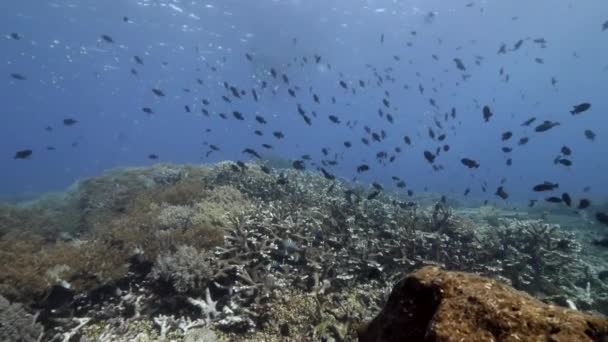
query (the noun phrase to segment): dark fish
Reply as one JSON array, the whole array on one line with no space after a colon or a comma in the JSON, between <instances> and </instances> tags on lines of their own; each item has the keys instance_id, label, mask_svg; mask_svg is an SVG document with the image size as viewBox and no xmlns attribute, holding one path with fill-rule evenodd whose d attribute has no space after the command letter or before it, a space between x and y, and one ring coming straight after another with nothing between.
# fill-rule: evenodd
<instances>
[{"instance_id":1,"label":"dark fish","mask_svg":"<svg viewBox=\"0 0 608 342\"><path fill-rule=\"evenodd\" d=\"M16 152L14 156L14 159L28 159L33 153L33 151L29 149L24 149L26 150L21 150Z\"/></svg>"},{"instance_id":2,"label":"dark fish","mask_svg":"<svg viewBox=\"0 0 608 342\"><path fill-rule=\"evenodd\" d=\"M488 106L484 106L483 109L483 117L486 123L487 122L488 122L491 116L493 116L493 114Z\"/></svg>"},{"instance_id":3,"label":"dark fish","mask_svg":"<svg viewBox=\"0 0 608 342\"><path fill-rule=\"evenodd\" d=\"M502 147L501 149L504 153L508 153L512 152L512 148L510 147Z\"/></svg>"},{"instance_id":4,"label":"dark fish","mask_svg":"<svg viewBox=\"0 0 608 342\"><path fill-rule=\"evenodd\" d=\"M114 43L114 40L108 35L103 34L102 36L101 34L101 39L106 42L109 43Z\"/></svg>"},{"instance_id":5,"label":"dark fish","mask_svg":"<svg viewBox=\"0 0 608 342\"><path fill-rule=\"evenodd\" d=\"M598 212L597 214L596 212L596 219L603 224L608 226L608 214L602 212Z\"/></svg>"},{"instance_id":6,"label":"dark fish","mask_svg":"<svg viewBox=\"0 0 608 342\"><path fill-rule=\"evenodd\" d=\"M570 195L567 193L563 193L561 197L562 201L569 207L571 206L572 202Z\"/></svg>"},{"instance_id":7,"label":"dark fish","mask_svg":"<svg viewBox=\"0 0 608 342\"><path fill-rule=\"evenodd\" d=\"M529 138L527 137L523 137L519 139L518 144L519 145L521 146L527 144L529 142Z\"/></svg>"},{"instance_id":8,"label":"dark fish","mask_svg":"<svg viewBox=\"0 0 608 342\"><path fill-rule=\"evenodd\" d=\"M501 54L505 54L506 52L506 44L503 43L499 48L498 52L496 53Z\"/></svg>"},{"instance_id":9,"label":"dark fish","mask_svg":"<svg viewBox=\"0 0 608 342\"><path fill-rule=\"evenodd\" d=\"M523 123L522 124L521 126L530 126L536 119L537 118L533 117L527 120Z\"/></svg>"},{"instance_id":10,"label":"dark fish","mask_svg":"<svg viewBox=\"0 0 608 342\"><path fill-rule=\"evenodd\" d=\"M494 194L500 197L501 199L505 200L509 197L508 193L504 190L503 186L499 186Z\"/></svg>"},{"instance_id":11,"label":"dark fish","mask_svg":"<svg viewBox=\"0 0 608 342\"><path fill-rule=\"evenodd\" d=\"M562 198L554 196L546 198L545 197L545 201L551 203L561 203L563 202Z\"/></svg>"},{"instance_id":12,"label":"dark fish","mask_svg":"<svg viewBox=\"0 0 608 342\"><path fill-rule=\"evenodd\" d=\"M56 148L52 146L47 146L46 149L50 151L52 151L56 150Z\"/></svg>"},{"instance_id":13,"label":"dark fish","mask_svg":"<svg viewBox=\"0 0 608 342\"><path fill-rule=\"evenodd\" d=\"M303 160L296 160L294 162L293 160L292 166L297 170L301 170L299 171L305 170L305 164Z\"/></svg>"},{"instance_id":14,"label":"dark fish","mask_svg":"<svg viewBox=\"0 0 608 342\"><path fill-rule=\"evenodd\" d=\"M273 148L272 145L264 143L265 144L260 145L263 147L267 149L271 149Z\"/></svg>"},{"instance_id":15,"label":"dark fish","mask_svg":"<svg viewBox=\"0 0 608 342\"><path fill-rule=\"evenodd\" d=\"M334 175L328 172L323 168L320 168L321 171L323 175L326 179L333 180L336 178Z\"/></svg>"},{"instance_id":16,"label":"dark fish","mask_svg":"<svg viewBox=\"0 0 608 342\"><path fill-rule=\"evenodd\" d=\"M259 136L263 136L263 132L259 130L255 130L254 133L255 134Z\"/></svg>"},{"instance_id":17,"label":"dark fish","mask_svg":"<svg viewBox=\"0 0 608 342\"><path fill-rule=\"evenodd\" d=\"M284 138L284 134L283 133L279 131L275 131L274 133L273 131L273 135L278 139L280 139Z\"/></svg>"},{"instance_id":18,"label":"dark fish","mask_svg":"<svg viewBox=\"0 0 608 342\"><path fill-rule=\"evenodd\" d=\"M287 84L289 84L289 80L287 76L288 75L283 74L282 77L283 82Z\"/></svg>"},{"instance_id":19,"label":"dark fish","mask_svg":"<svg viewBox=\"0 0 608 342\"><path fill-rule=\"evenodd\" d=\"M569 111L572 115L576 115L584 112L590 109L591 108L591 104L589 103L583 103L573 106L573 110Z\"/></svg>"},{"instance_id":20,"label":"dark fish","mask_svg":"<svg viewBox=\"0 0 608 342\"><path fill-rule=\"evenodd\" d=\"M190 107L187 105L185 105L184 108L187 113L190 113L191 111Z\"/></svg>"},{"instance_id":21,"label":"dark fish","mask_svg":"<svg viewBox=\"0 0 608 342\"><path fill-rule=\"evenodd\" d=\"M513 135L512 132L508 131L502 134L501 139L504 141L509 140L512 136Z\"/></svg>"},{"instance_id":22,"label":"dark fish","mask_svg":"<svg viewBox=\"0 0 608 342\"><path fill-rule=\"evenodd\" d=\"M462 71L466 71L466 68L463 63L459 58L454 58L453 60L455 63L458 69Z\"/></svg>"},{"instance_id":23,"label":"dark fish","mask_svg":"<svg viewBox=\"0 0 608 342\"><path fill-rule=\"evenodd\" d=\"M289 88L288 91L288 92L292 97L296 97L295 91L293 89Z\"/></svg>"},{"instance_id":24,"label":"dark fish","mask_svg":"<svg viewBox=\"0 0 608 342\"><path fill-rule=\"evenodd\" d=\"M510 158L509 157L506 161L506 165L509 166L513 165L512 164L512 159Z\"/></svg>"},{"instance_id":25,"label":"dark fish","mask_svg":"<svg viewBox=\"0 0 608 342\"><path fill-rule=\"evenodd\" d=\"M568 159L563 158L559 158L557 161L557 163L561 164L565 166L570 166L572 165L572 161Z\"/></svg>"},{"instance_id":26,"label":"dark fish","mask_svg":"<svg viewBox=\"0 0 608 342\"><path fill-rule=\"evenodd\" d=\"M259 159L261 159L261 156L254 150L250 148L245 148L242 153L248 154L253 156Z\"/></svg>"},{"instance_id":27,"label":"dark fish","mask_svg":"<svg viewBox=\"0 0 608 342\"><path fill-rule=\"evenodd\" d=\"M164 97L165 95L165 93L161 90L157 88L153 88L152 91L156 96L160 97Z\"/></svg>"},{"instance_id":28,"label":"dark fish","mask_svg":"<svg viewBox=\"0 0 608 342\"><path fill-rule=\"evenodd\" d=\"M258 101L258 97L257 93L255 89L252 89L251 92L253 97L256 102Z\"/></svg>"},{"instance_id":29,"label":"dark fish","mask_svg":"<svg viewBox=\"0 0 608 342\"><path fill-rule=\"evenodd\" d=\"M140 57L136 55L133 57L136 63L142 65L144 65L143 59Z\"/></svg>"},{"instance_id":30,"label":"dark fish","mask_svg":"<svg viewBox=\"0 0 608 342\"><path fill-rule=\"evenodd\" d=\"M237 98L240 98L240 96L239 92L237 88L233 86L230 86L229 88L233 96Z\"/></svg>"},{"instance_id":31,"label":"dark fish","mask_svg":"<svg viewBox=\"0 0 608 342\"><path fill-rule=\"evenodd\" d=\"M469 168L479 168L480 165L479 165L477 161L467 158L463 158L462 160L461 158L461 163Z\"/></svg>"},{"instance_id":32,"label":"dark fish","mask_svg":"<svg viewBox=\"0 0 608 342\"><path fill-rule=\"evenodd\" d=\"M519 41L515 43L513 50L514 51L518 50L523 44L524 41L523 40L519 40Z\"/></svg>"},{"instance_id":33,"label":"dark fish","mask_svg":"<svg viewBox=\"0 0 608 342\"><path fill-rule=\"evenodd\" d=\"M548 120L545 120L542 124L538 125L535 129L536 132L544 132L549 130L552 129L552 128L560 125L558 122L553 122Z\"/></svg>"},{"instance_id":34,"label":"dark fish","mask_svg":"<svg viewBox=\"0 0 608 342\"><path fill-rule=\"evenodd\" d=\"M372 200L378 196L381 192L380 190L376 190L374 191L367 196L367 200Z\"/></svg>"},{"instance_id":35,"label":"dark fish","mask_svg":"<svg viewBox=\"0 0 608 342\"><path fill-rule=\"evenodd\" d=\"M258 123L262 124L266 124L267 122L262 116L258 115L255 118Z\"/></svg>"},{"instance_id":36,"label":"dark fish","mask_svg":"<svg viewBox=\"0 0 608 342\"><path fill-rule=\"evenodd\" d=\"M446 145L443 146L443 150L444 152L448 152L450 150L450 146L446 144Z\"/></svg>"},{"instance_id":37,"label":"dark fish","mask_svg":"<svg viewBox=\"0 0 608 342\"><path fill-rule=\"evenodd\" d=\"M408 136L404 136L404 141L407 145L411 145L411 140Z\"/></svg>"},{"instance_id":38,"label":"dark fish","mask_svg":"<svg viewBox=\"0 0 608 342\"><path fill-rule=\"evenodd\" d=\"M585 136L588 140L593 141L594 141L596 136L594 132L590 130L585 130L584 133Z\"/></svg>"},{"instance_id":39,"label":"dark fish","mask_svg":"<svg viewBox=\"0 0 608 342\"><path fill-rule=\"evenodd\" d=\"M304 160L309 161L311 160L311 156L307 154L305 154L301 156L301 159Z\"/></svg>"},{"instance_id":40,"label":"dark fish","mask_svg":"<svg viewBox=\"0 0 608 342\"><path fill-rule=\"evenodd\" d=\"M261 171L267 174L270 174L271 172L270 168L264 165L260 166Z\"/></svg>"},{"instance_id":41,"label":"dark fish","mask_svg":"<svg viewBox=\"0 0 608 342\"><path fill-rule=\"evenodd\" d=\"M253 60L252 56L248 53L245 53L245 55L247 59L247 60L251 61Z\"/></svg>"},{"instance_id":42,"label":"dark fish","mask_svg":"<svg viewBox=\"0 0 608 342\"><path fill-rule=\"evenodd\" d=\"M571 154L571 149L569 147L565 146L564 145L561 149L561 153L567 156L570 156Z\"/></svg>"},{"instance_id":43,"label":"dark fish","mask_svg":"<svg viewBox=\"0 0 608 342\"><path fill-rule=\"evenodd\" d=\"M78 121L72 118L67 118L63 120L63 124L66 126L70 126L74 125L79 122Z\"/></svg>"},{"instance_id":44,"label":"dark fish","mask_svg":"<svg viewBox=\"0 0 608 342\"><path fill-rule=\"evenodd\" d=\"M340 122L340 121L338 117L334 115L329 115L328 117L330 121L332 121L334 123L339 124Z\"/></svg>"},{"instance_id":45,"label":"dark fish","mask_svg":"<svg viewBox=\"0 0 608 342\"><path fill-rule=\"evenodd\" d=\"M210 103L211 102L207 99L203 99L202 102L204 105L209 105Z\"/></svg>"},{"instance_id":46,"label":"dark fish","mask_svg":"<svg viewBox=\"0 0 608 342\"><path fill-rule=\"evenodd\" d=\"M470 188L466 188L463 195L466 196L468 196L470 192Z\"/></svg>"},{"instance_id":47,"label":"dark fish","mask_svg":"<svg viewBox=\"0 0 608 342\"><path fill-rule=\"evenodd\" d=\"M347 89L347 84L345 82L341 80L340 82L339 80L339 84L342 88Z\"/></svg>"},{"instance_id":48,"label":"dark fish","mask_svg":"<svg viewBox=\"0 0 608 342\"><path fill-rule=\"evenodd\" d=\"M243 114L238 111L233 111L232 113L234 117L238 120L244 120Z\"/></svg>"},{"instance_id":49,"label":"dark fish","mask_svg":"<svg viewBox=\"0 0 608 342\"><path fill-rule=\"evenodd\" d=\"M9 37L12 39L16 40L20 40L21 38L21 37L18 33L14 32L10 33Z\"/></svg>"},{"instance_id":50,"label":"dark fish","mask_svg":"<svg viewBox=\"0 0 608 342\"><path fill-rule=\"evenodd\" d=\"M588 208L591 204L591 202L587 199L581 199L577 208L577 209L581 209L580 210Z\"/></svg>"},{"instance_id":51,"label":"dark fish","mask_svg":"<svg viewBox=\"0 0 608 342\"><path fill-rule=\"evenodd\" d=\"M20 80L22 81L27 79L27 77L21 74L17 73L11 73L10 75L13 79Z\"/></svg>"},{"instance_id":52,"label":"dark fish","mask_svg":"<svg viewBox=\"0 0 608 342\"><path fill-rule=\"evenodd\" d=\"M538 200L529 200L529 205L527 206L532 207L533 207L537 201Z\"/></svg>"},{"instance_id":53,"label":"dark fish","mask_svg":"<svg viewBox=\"0 0 608 342\"><path fill-rule=\"evenodd\" d=\"M535 62L539 64L544 64L544 60L541 58L535 58Z\"/></svg>"},{"instance_id":54,"label":"dark fish","mask_svg":"<svg viewBox=\"0 0 608 342\"><path fill-rule=\"evenodd\" d=\"M440 142L445 140L446 136L446 134L440 134L437 138L438 142L439 140Z\"/></svg>"},{"instance_id":55,"label":"dark fish","mask_svg":"<svg viewBox=\"0 0 608 342\"><path fill-rule=\"evenodd\" d=\"M608 20L606 21L602 24L602 31L608 30Z\"/></svg>"},{"instance_id":56,"label":"dark fish","mask_svg":"<svg viewBox=\"0 0 608 342\"><path fill-rule=\"evenodd\" d=\"M220 149L219 147L213 144L210 144L209 146L211 150L215 151L219 151Z\"/></svg>"},{"instance_id":57,"label":"dark fish","mask_svg":"<svg viewBox=\"0 0 608 342\"><path fill-rule=\"evenodd\" d=\"M149 153L148 158L152 160L157 160L159 158L158 155L154 154L150 154Z\"/></svg>"},{"instance_id":58,"label":"dark fish","mask_svg":"<svg viewBox=\"0 0 608 342\"><path fill-rule=\"evenodd\" d=\"M320 102L319 98L317 94L313 94L313 99L316 103L320 103Z\"/></svg>"},{"instance_id":59,"label":"dark fish","mask_svg":"<svg viewBox=\"0 0 608 342\"><path fill-rule=\"evenodd\" d=\"M350 148L352 146L351 142L347 141L346 142L345 140L344 145L346 148Z\"/></svg>"},{"instance_id":60,"label":"dark fish","mask_svg":"<svg viewBox=\"0 0 608 342\"><path fill-rule=\"evenodd\" d=\"M533 187L533 191L537 192L548 191L552 191L560 186L559 185L559 184L545 181L544 183L536 185Z\"/></svg>"},{"instance_id":61,"label":"dark fish","mask_svg":"<svg viewBox=\"0 0 608 342\"><path fill-rule=\"evenodd\" d=\"M436 157L434 154L427 150L428 151L424 151L424 156L427 161L432 164L434 161Z\"/></svg>"},{"instance_id":62,"label":"dark fish","mask_svg":"<svg viewBox=\"0 0 608 342\"><path fill-rule=\"evenodd\" d=\"M402 181L397 182L396 185L398 188L402 188L401 189L406 187L406 183L405 182L401 180Z\"/></svg>"},{"instance_id":63,"label":"dark fish","mask_svg":"<svg viewBox=\"0 0 608 342\"><path fill-rule=\"evenodd\" d=\"M370 169L368 165L364 164L357 166L357 172L360 173L368 171Z\"/></svg>"}]
</instances>

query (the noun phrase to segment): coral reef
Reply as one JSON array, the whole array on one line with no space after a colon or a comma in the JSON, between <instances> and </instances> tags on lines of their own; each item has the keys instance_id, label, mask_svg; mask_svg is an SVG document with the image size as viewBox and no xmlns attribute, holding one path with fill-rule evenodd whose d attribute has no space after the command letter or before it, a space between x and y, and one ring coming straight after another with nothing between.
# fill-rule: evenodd
<instances>
[{"instance_id":1,"label":"coral reef","mask_svg":"<svg viewBox=\"0 0 608 342\"><path fill-rule=\"evenodd\" d=\"M224 162L209 166L157 165L153 167L118 170L78 183L61 196L55 196L35 213L23 204L5 205L0 213L0 295L40 311L47 341L79 335L83 340L127 340L147 336L152 340L178 340L210 330L219 340L276 340L321 339L352 340L356 336L354 327L379 311L393 284L405 273L430 263L454 270L474 272L500 279L545 301L607 313L608 279L601 271L602 259L592 259L576 236L562 227L489 209L484 212L454 208L446 197L427 195L421 202L384 191L370 201L365 186L327 179L313 172L284 169L265 170L260 163L239 164ZM51 306L49 299L62 293L69 293ZM48 230L43 221L58 223Z\"/></svg>"},{"instance_id":2,"label":"coral reef","mask_svg":"<svg viewBox=\"0 0 608 342\"><path fill-rule=\"evenodd\" d=\"M513 289L497 281L466 273L446 271L434 266L427 266L407 276L395 286L387 303L380 314L369 324L360 330L360 341L464 341L605 341L608 337L608 318L601 316L596 316L545 304L525 293Z\"/></svg>"}]
</instances>

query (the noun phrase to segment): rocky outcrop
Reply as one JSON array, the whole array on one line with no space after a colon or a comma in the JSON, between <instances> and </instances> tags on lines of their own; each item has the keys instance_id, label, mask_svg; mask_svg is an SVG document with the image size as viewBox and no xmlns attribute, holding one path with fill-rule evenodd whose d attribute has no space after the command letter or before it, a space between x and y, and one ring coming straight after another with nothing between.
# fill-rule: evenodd
<instances>
[{"instance_id":1,"label":"rocky outcrop","mask_svg":"<svg viewBox=\"0 0 608 342\"><path fill-rule=\"evenodd\" d=\"M608 319L602 316L588 314L543 303L527 294L516 290L500 282L468 273L446 271L434 266L427 266L412 273L399 282L394 288L387 303L379 315L359 332L359 338L361 342L398 341L608 341Z\"/></svg>"}]
</instances>

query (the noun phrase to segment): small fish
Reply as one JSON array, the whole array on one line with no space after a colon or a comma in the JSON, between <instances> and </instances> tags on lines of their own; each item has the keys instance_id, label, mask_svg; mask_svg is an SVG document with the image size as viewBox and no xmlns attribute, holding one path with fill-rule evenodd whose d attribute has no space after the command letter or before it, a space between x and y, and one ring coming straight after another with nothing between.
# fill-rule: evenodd
<instances>
[{"instance_id":1,"label":"small fish","mask_svg":"<svg viewBox=\"0 0 608 342\"><path fill-rule=\"evenodd\" d=\"M545 201L551 203L561 203L563 202L562 198L554 196L550 197L545 198Z\"/></svg>"},{"instance_id":2,"label":"small fish","mask_svg":"<svg viewBox=\"0 0 608 342\"><path fill-rule=\"evenodd\" d=\"M367 196L367 200L372 200L378 196L381 192L380 190L376 190L374 191Z\"/></svg>"},{"instance_id":3,"label":"small fish","mask_svg":"<svg viewBox=\"0 0 608 342\"><path fill-rule=\"evenodd\" d=\"M261 159L261 156L254 150L250 148L245 148L242 153L248 154L253 156L259 159Z\"/></svg>"},{"instance_id":4,"label":"small fish","mask_svg":"<svg viewBox=\"0 0 608 342\"><path fill-rule=\"evenodd\" d=\"M150 154L149 153L148 158L152 160L156 160L160 157L158 155L154 154Z\"/></svg>"},{"instance_id":5,"label":"small fish","mask_svg":"<svg viewBox=\"0 0 608 342\"><path fill-rule=\"evenodd\" d=\"M527 137L523 137L519 139L518 144L518 145L522 146L528 143L529 142L529 138Z\"/></svg>"},{"instance_id":6,"label":"small fish","mask_svg":"<svg viewBox=\"0 0 608 342\"><path fill-rule=\"evenodd\" d=\"M136 63L142 65L144 65L143 59L140 57L136 55L133 57Z\"/></svg>"},{"instance_id":7,"label":"small fish","mask_svg":"<svg viewBox=\"0 0 608 342\"><path fill-rule=\"evenodd\" d=\"M577 209L581 209L580 210L588 208L591 204L590 200L586 199L581 199L579 202L579 206L578 204Z\"/></svg>"},{"instance_id":8,"label":"small fish","mask_svg":"<svg viewBox=\"0 0 608 342\"><path fill-rule=\"evenodd\" d=\"M144 107L143 106L142 111L148 114L152 114L154 113L152 109L149 107Z\"/></svg>"},{"instance_id":9,"label":"small fish","mask_svg":"<svg viewBox=\"0 0 608 342\"><path fill-rule=\"evenodd\" d=\"M27 77L22 74L18 73L11 73L10 75L13 79L17 80L21 80L22 81L27 80Z\"/></svg>"},{"instance_id":10,"label":"small fish","mask_svg":"<svg viewBox=\"0 0 608 342\"><path fill-rule=\"evenodd\" d=\"M529 205L527 206L532 207L533 207L537 201L538 200L529 200Z\"/></svg>"},{"instance_id":11,"label":"small fish","mask_svg":"<svg viewBox=\"0 0 608 342\"><path fill-rule=\"evenodd\" d=\"M344 81L340 80L339 83L339 84L342 88L346 89L348 88L347 85Z\"/></svg>"},{"instance_id":12,"label":"small fish","mask_svg":"<svg viewBox=\"0 0 608 342\"><path fill-rule=\"evenodd\" d=\"M457 68L462 71L466 71L466 68L463 63L459 58L454 58L453 60L456 65Z\"/></svg>"},{"instance_id":13,"label":"small fish","mask_svg":"<svg viewBox=\"0 0 608 342\"><path fill-rule=\"evenodd\" d=\"M568 167L572 165L572 161L568 159L563 158L559 158L557 161L557 163L561 164L565 166L569 166Z\"/></svg>"},{"instance_id":14,"label":"small fish","mask_svg":"<svg viewBox=\"0 0 608 342\"><path fill-rule=\"evenodd\" d=\"M499 186L496 191L495 194L496 195L502 199L505 200L509 197L508 193L504 190L503 186Z\"/></svg>"},{"instance_id":15,"label":"small fish","mask_svg":"<svg viewBox=\"0 0 608 342\"><path fill-rule=\"evenodd\" d=\"M292 162L292 166L297 170L303 171L304 169L305 171L305 164L303 160L296 160Z\"/></svg>"},{"instance_id":16,"label":"small fish","mask_svg":"<svg viewBox=\"0 0 608 342\"><path fill-rule=\"evenodd\" d=\"M591 108L591 104L589 103L583 103L573 106L573 109L569 112L573 115L576 115L584 112L590 109Z\"/></svg>"},{"instance_id":17,"label":"small fish","mask_svg":"<svg viewBox=\"0 0 608 342\"><path fill-rule=\"evenodd\" d=\"M101 34L101 39L106 42L109 43L114 43L114 42L113 38L108 35L104 34L102 36Z\"/></svg>"},{"instance_id":18,"label":"small fish","mask_svg":"<svg viewBox=\"0 0 608 342\"><path fill-rule=\"evenodd\" d=\"M153 88L152 91L157 97L164 97L165 95L165 93L161 90L157 88Z\"/></svg>"},{"instance_id":19,"label":"small fish","mask_svg":"<svg viewBox=\"0 0 608 342\"><path fill-rule=\"evenodd\" d=\"M572 152L570 148L566 146L563 146L561 149L561 153L565 155L566 156L570 156Z\"/></svg>"},{"instance_id":20,"label":"small fish","mask_svg":"<svg viewBox=\"0 0 608 342\"><path fill-rule=\"evenodd\" d=\"M512 159L510 158L509 157L506 161L506 165L509 166L513 165L512 164Z\"/></svg>"},{"instance_id":21,"label":"small fish","mask_svg":"<svg viewBox=\"0 0 608 342\"><path fill-rule=\"evenodd\" d=\"M332 174L328 172L323 168L320 168L320 170L325 178L329 180L334 180L336 177Z\"/></svg>"},{"instance_id":22,"label":"small fish","mask_svg":"<svg viewBox=\"0 0 608 342\"><path fill-rule=\"evenodd\" d=\"M585 130L584 133L585 136L588 140L593 141L595 140L596 136L594 132L590 130Z\"/></svg>"},{"instance_id":23,"label":"small fish","mask_svg":"<svg viewBox=\"0 0 608 342\"><path fill-rule=\"evenodd\" d=\"M467 158L463 158L462 160L461 158L461 163L469 168L479 168L480 165L479 165L477 161Z\"/></svg>"},{"instance_id":24,"label":"small fish","mask_svg":"<svg viewBox=\"0 0 608 342\"><path fill-rule=\"evenodd\" d=\"M281 139L284 138L284 134L280 131L277 131L273 132L273 134L277 139Z\"/></svg>"},{"instance_id":25,"label":"small fish","mask_svg":"<svg viewBox=\"0 0 608 342\"><path fill-rule=\"evenodd\" d=\"M348 141L346 141L343 143L346 148L348 148L352 147L352 143Z\"/></svg>"},{"instance_id":26,"label":"small fish","mask_svg":"<svg viewBox=\"0 0 608 342\"><path fill-rule=\"evenodd\" d=\"M404 141L407 145L411 145L411 140L408 136L404 136Z\"/></svg>"},{"instance_id":27,"label":"small fish","mask_svg":"<svg viewBox=\"0 0 608 342\"><path fill-rule=\"evenodd\" d=\"M72 118L67 118L63 120L63 124L66 126L70 126L74 125L79 122L78 121Z\"/></svg>"},{"instance_id":28,"label":"small fish","mask_svg":"<svg viewBox=\"0 0 608 342\"><path fill-rule=\"evenodd\" d=\"M603 224L608 226L608 214L602 212L598 212L597 214L596 212L596 219Z\"/></svg>"},{"instance_id":29,"label":"small fish","mask_svg":"<svg viewBox=\"0 0 608 342\"><path fill-rule=\"evenodd\" d=\"M560 123L556 122L548 121L550 120L545 120L542 124L538 125L535 129L536 132L544 132L549 130L552 129L552 128L560 125Z\"/></svg>"},{"instance_id":30,"label":"small fish","mask_svg":"<svg viewBox=\"0 0 608 342\"><path fill-rule=\"evenodd\" d=\"M33 153L33 151L29 149L24 149L26 150L21 150L16 152L14 156L14 159L28 159Z\"/></svg>"},{"instance_id":31,"label":"small fish","mask_svg":"<svg viewBox=\"0 0 608 342\"><path fill-rule=\"evenodd\" d=\"M267 174L270 174L271 172L270 168L264 165L260 166L261 171Z\"/></svg>"},{"instance_id":32,"label":"small fish","mask_svg":"<svg viewBox=\"0 0 608 342\"><path fill-rule=\"evenodd\" d=\"M334 122L332 123L340 124L340 121L338 117L334 115L329 115L328 117L330 121Z\"/></svg>"},{"instance_id":33,"label":"small fish","mask_svg":"<svg viewBox=\"0 0 608 342\"><path fill-rule=\"evenodd\" d=\"M255 118L258 123L262 124L266 124L267 122L264 117L263 117L259 115L258 114Z\"/></svg>"},{"instance_id":34,"label":"small fish","mask_svg":"<svg viewBox=\"0 0 608 342\"><path fill-rule=\"evenodd\" d=\"M238 120L244 120L244 116L238 111L233 111L232 113L234 117Z\"/></svg>"},{"instance_id":35,"label":"small fish","mask_svg":"<svg viewBox=\"0 0 608 342\"><path fill-rule=\"evenodd\" d=\"M522 124L521 126L530 126L536 119L537 118L533 117L527 120L523 123Z\"/></svg>"},{"instance_id":36,"label":"small fish","mask_svg":"<svg viewBox=\"0 0 608 342\"><path fill-rule=\"evenodd\" d=\"M501 137L502 141L504 141L509 140L512 136L513 135L512 132L508 131L503 133L502 133Z\"/></svg>"},{"instance_id":37,"label":"small fish","mask_svg":"<svg viewBox=\"0 0 608 342\"><path fill-rule=\"evenodd\" d=\"M184 108L187 113L190 113L191 111L190 107L187 105L185 105Z\"/></svg>"},{"instance_id":38,"label":"small fish","mask_svg":"<svg viewBox=\"0 0 608 342\"><path fill-rule=\"evenodd\" d=\"M255 89L252 89L251 92L253 97L256 102L258 102L258 97L257 93Z\"/></svg>"},{"instance_id":39,"label":"small fish","mask_svg":"<svg viewBox=\"0 0 608 342\"><path fill-rule=\"evenodd\" d=\"M10 33L8 37L9 37L14 40L20 40L21 38L21 37L18 33L14 32Z\"/></svg>"},{"instance_id":40,"label":"small fish","mask_svg":"<svg viewBox=\"0 0 608 342\"><path fill-rule=\"evenodd\" d=\"M561 197L562 201L569 207L571 207L572 201L570 195L567 193L563 193Z\"/></svg>"},{"instance_id":41,"label":"small fish","mask_svg":"<svg viewBox=\"0 0 608 342\"><path fill-rule=\"evenodd\" d=\"M368 165L364 164L357 166L357 172L360 173L368 171L370 169Z\"/></svg>"},{"instance_id":42,"label":"small fish","mask_svg":"<svg viewBox=\"0 0 608 342\"><path fill-rule=\"evenodd\" d=\"M534 186L533 189L533 191L537 192L548 191L552 191L560 186L556 183L553 183L546 181L542 183Z\"/></svg>"},{"instance_id":43,"label":"small fish","mask_svg":"<svg viewBox=\"0 0 608 342\"><path fill-rule=\"evenodd\" d=\"M427 150L424 151L424 156L425 158L429 163L433 164L436 157L434 154Z\"/></svg>"},{"instance_id":44,"label":"small fish","mask_svg":"<svg viewBox=\"0 0 608 342\"><path fill-rule=\"evenodd\" d=\"M483 107L483 117L486 123L487 122L488 122L491 116L492 118L493 114L490 109L487 105Z\"/></svg>"},{"instance_id":45,"label":"small fish","mask_svg":"<svg viewBox=\"0 0 608 342\"><path fill-rule=\"evenodd\" d=\"M508 153L512 152L512 148L510 147L503 147L501 148L502 152L507 153Z\"/></svg>"},{"instance_id":46,"label":"small fish","mask_svg":"<svg viewBox=\"0 0 608 342\"><path fill-rule=\"evenodd\" d=\"M273 147L272 145L264 143L265 144L260 145L263 147L267 149L272 149Z\"/></svg>"}]
</instances>

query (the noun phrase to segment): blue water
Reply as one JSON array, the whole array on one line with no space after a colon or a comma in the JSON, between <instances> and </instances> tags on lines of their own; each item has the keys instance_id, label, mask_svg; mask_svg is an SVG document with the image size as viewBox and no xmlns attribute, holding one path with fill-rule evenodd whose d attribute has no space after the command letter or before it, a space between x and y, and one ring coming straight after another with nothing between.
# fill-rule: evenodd
<instances>
[{"instance_id":1,"label":"blue water","mask_svg":"<svg viewBox=\"0 0 608 342\"><path fill-rule=\"evenodd\" d=\"M338 154L338 165L324 168L340 177L393 186L392 175L407 181L407 189L461 195L469 187L472 197L502 202L494 193L502 179L510 201L545 197L531 191L533 186L546 180L560 184L559 193L568 192L575 198L603 199L608 183L607 133L608 30L602 32L602 25L608 18L608 3L602 0L578 1L318 1L223 0L219 1L24 1L3 1L0 5L0 93L3 99L0 120L0 192L6 196L61 190L79 178L96 175L112 167L151 165L158 162L185 163L210 163L221 160L247 160L243 148L294 159L309 153L316 163ZM422 155L424 150L433 151L444 144L430 139L427 132L431 126L437 135L446 132L450 151L441 153L434 162L445 169L436 173ZM387 133L386 139L367 146L361 143L365 126ZM564 144L573 150L571 168L553 163ZM561 125L545 133L534 133L534 127L544 120L559 121ZM380 150L396 156L394 163L378 164L375 157ZM589 102L592 109L574 117L569 113L573 105ZM223 87L223 81L248 92L239 100ZM372 70L368 65L393 78L378 86ZM482 166L471 171L460 163L462 157L475 159ZM314 121L309 127L297 113L298 103ZM13 159L17 150L33 149L30 159ZM482 117L482 107L487 104L495 114L486 124ZM395 117L394 125L378 115L379 108ZM357 175L356 166L369 163L371 171ZM263 127L254 120L255 115L263 115L269 123ZM217 145L221 150L205 157L209 148L205 143ZM462 59L467 71L457 70L453 58ZM383 106L384 91L390 92L390 110ZM501 142L501 133L512 130L512 140ZM71 127L62 124L64 118L74 118L79 122ZM593 142L583 136L587 128L597 135ZM235 120L231 113L236 110L244 114L245 121ZM161 88L167 96L157 98L150 89ZM520 125L530 117L538 118L529 128ZM526 146L516 145L521 136L531 138ZM332 113L342 121L336 125L326 118ZM282 130L286 137L279 141L271 135ZM457 119L443 119L455 107ZM500 151L503 145L515 148L509 155ZM254 87L261 99L256 103L250 94ZM507 54L497 54L502 42L507 45ZM27 80L12 79L11 73L23 74ZM440 120L445 130L435 128L433 118ZM412 138L412 146L404 145L404 134ZM511 51L518 40L525 40L519 50ZM142 112L142 106L154 109L152 116ZM352 130L345 126L346 121L359 122ZM273 80L269 68L276 69L280 76ZM266 152L261 143L271 144L275 149ZM264 131L263 138L252 134L257 128ZM100 36L109 35L115 43L105 42ZM322 156L322 147L329 147L329 157ZM545 38L546 48L532 39ZM289 86L280 79L283 73L289 77ZM133 57L142 57L144 65L137 65ZM295 99L286 90L297 87ZM343 141L352 141L353 148L344 148ZM312 93L318 94L321 104L314 103ZM201 108L209 109L210 118L201 114ZM349 90L342 89L338 81L346 81ZM148 154L157 154L160 160L149 160ZM514 164L509 168L505 163L510 156ZM222 94L231 99L232 103L223 102ZM227 113L227 121L217 114ZM314 55L322 56L316 65ZM204 98L212 103L203 107ZM9 35L17 32L18 41ZM269 85L261 90L262 80ZM438 107L429 105L430 97Z\"/></svg>"}]
</instances>

